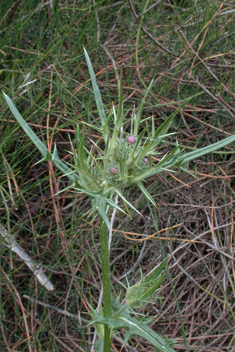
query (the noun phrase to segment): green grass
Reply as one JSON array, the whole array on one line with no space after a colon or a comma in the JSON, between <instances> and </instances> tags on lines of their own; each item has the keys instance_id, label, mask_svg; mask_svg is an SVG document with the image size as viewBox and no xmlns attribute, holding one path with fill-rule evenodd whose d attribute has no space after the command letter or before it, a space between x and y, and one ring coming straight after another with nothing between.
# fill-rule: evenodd
<instances>
[{"instance_id":1,"label":"green grass","mask_svg":"<svg viewBox=\"0 0 235 352\"><path fill-rule=\"evenodd\" d=\"M84 45L91 58L104 103L108 110L118 103L118 86L111 56L115 62L119 73L123 67L124 110L132 112L138 106L151 79L156 80L145 105L143 115L154 115L156 127L179 106L177 102L200 92L174 119L172 128L177 134L168 139L169 146L174 148L176 139L188 150L213 143L234 132L234 65L234 17L232 1L163 1L144 15L142 25L161 46L140 29L127 2L53 1L53 7L40 1L23 1L19 3L10 0L1 4L0 37L0 89L10 96L23 116L44 143L48 140L57 145L61 157L66 156L65 161L71 162L69 134L74 141L76 125L83 121L90 122L92 117L98 115L83 51ZM54 169L54 179L46 162L37 164L40 156L18 125L1 95L0 136L0 209L1 224L10 229L18 242L36 262L41 264L56 287L50 294L35 279L24 263L11 250L1 246L0 327L0 351L30 351L23 314L26 318L32 351L91 351L93 329L83 321L88 318L89 304L97 307L101 285L100 251L98 223L91 224L87 214L91 205L86 197L69 191L56 195L57 187L64 189L69 183ZM233 223L234 185L234 145L188 165L191 172L197 164L197 178L184 174L162 174L149 180L146 187L157 202L155 213L158 230L170 228L160 233L165 254L170 253L169 267L177 299L173 295L169 276L165 281L161 291L162 301L149 306L145 313L156 316L151 325L160 334L177 340L176 351L187 351L182 333L181 316L189 351L226 351L234 349L234 294L235 271L231 258L234 245ZM116 280L134 266L134 270L127 277L132 284L139 276L139 267L146 274L160 261L162 254L157 234L145 242L140 240L157 232L153 221L133 213L132 219L117 213L115 222L111 256L114 290L119 294L121 287ZM148 205L139 191L133 188L125 193L133 205L146 216L152 217ZM141 339L132 338L126 351L153 351L152 347ZM79 316L75 319L41 305L41 302ZM86 128L86 134L95 141L100 137L94 129ZM142 13L145 3L133 1L136 14ZM120 350L124 336L120 333L114 341L116 350ZM158 151L162 155L169 150L167 144ZM16 293L18 293L24 307L23 311ZM31 297L34 301L27 300L23 295ZM137 236L125 234L135 232Z\"/></svg>"}]
</instances>

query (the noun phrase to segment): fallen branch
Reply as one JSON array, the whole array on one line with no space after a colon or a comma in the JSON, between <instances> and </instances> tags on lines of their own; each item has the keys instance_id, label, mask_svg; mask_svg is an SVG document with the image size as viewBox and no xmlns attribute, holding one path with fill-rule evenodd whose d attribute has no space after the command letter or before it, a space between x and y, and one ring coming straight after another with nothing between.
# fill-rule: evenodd
<instances>
[{"instance_id":1,"label":"fallen branch","mask_svg":"<svg viewBox=\"0 0 235 352\"><path fill-rule=\"evenodd\" d=\"M43 272L43 270L41 266L32 261L30 257L22 248L17 242L12 235L10 235L6 229L0 224L0 234L4 239L3 244L9 248L19 256L25 263L34 274L39 282L43 286L49 291L50 291L54 290L54 286L48 278Z\"/></svg>"}]
</instances>

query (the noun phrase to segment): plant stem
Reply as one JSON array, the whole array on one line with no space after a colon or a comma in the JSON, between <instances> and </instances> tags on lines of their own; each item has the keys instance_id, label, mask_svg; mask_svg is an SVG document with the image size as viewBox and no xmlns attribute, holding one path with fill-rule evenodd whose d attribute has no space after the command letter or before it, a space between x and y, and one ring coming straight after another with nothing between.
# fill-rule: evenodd
<instances>
[{"instance_id":1,"label":"plant stem","mask_svg":"<svg viewBox=\"0 0 235 352\"><path fill-rule=\"evenodd\" d=\"M107 225L102 221L104 220L100 219L100 230L101 252L101 263L102 267L103 289L103 301L104 317L108 318L111 317L112 312L111 311L111 291L110 268L109 251L108 238L108 230ZM110 329L108 325L104 325L104 347L103 352L111 352L111 346L112 342L111 333Z\"/></svg>"}]
</instances>

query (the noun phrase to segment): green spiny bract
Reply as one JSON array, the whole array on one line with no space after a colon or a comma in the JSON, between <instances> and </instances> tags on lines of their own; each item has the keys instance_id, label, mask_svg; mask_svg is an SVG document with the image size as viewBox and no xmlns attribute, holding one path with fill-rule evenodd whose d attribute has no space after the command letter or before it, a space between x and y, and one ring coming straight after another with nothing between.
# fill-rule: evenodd
<instances>
[{"instance_id":1,"label":"green spiny bract","mask_svg":"<svg viewBox=\"0 0 235 352\"><path fill-rule=\"evenodd\" d=\"M122 138L121 139L117 139L116 146L115 144L114 151L114 156L117 160L117 161L121 162L125 162L129 156L132 152L134 148L133 145L128 144L127 141Z\"/></svg>"},{"instance_id":2,"label":"green spiny bract","mask_svg":"<svg viewBox=\"0 0 235 352\"><path fill-rule=\"evenodd\" d=\"M138 161L140 153L142 152L142 146L135 146L137 140L131 135L126 138L117 138L115 143L108 151L104 154L108 156L104 163L104 177L107 184L120 186L124 186L128 184L134 183L134 178L144 172L150 168L149 162L147 156L140 161Z\"/></svg>"},{"instance_id":3,"label":"green spiny bract","mask_svg":"<svg viewBox=\"0 0 235 352\"><path fill-rule=\"evenodd\" d=\"M104 164L106 164L104 168L104 177L108 184L112 185L116 185L120 183L121 183L121 177L120 168L120 164L114 160L109 160Z\"/></svg>"}]
</instances>

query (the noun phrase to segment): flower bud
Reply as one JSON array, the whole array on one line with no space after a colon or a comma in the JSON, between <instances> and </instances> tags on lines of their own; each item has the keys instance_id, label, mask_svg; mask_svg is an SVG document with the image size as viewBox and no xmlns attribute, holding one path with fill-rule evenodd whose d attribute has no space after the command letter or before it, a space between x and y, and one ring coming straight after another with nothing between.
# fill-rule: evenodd
<instances>
[{"instance_id":1,"label":"flower bud","mask_svg":"<svg viewBox=\"0 0 235 352\"><path fill-rule=\"evenodd\" d=\"M144 157L143 160L143 162L147 165L149 161L147 157Z\"/></svg>"},{"instance_id":2,"label":"flower bud","mask_svg":"<svg viewBox=\"0 0 235 352\"><path fill-rule=\"evenodd\" d=\"M113 175L117 173L118 171L118 169L114 167L111 167L110 170L111 174L113 174Z\"/></svg>"},{"instance_id":3,"label":"flower bud","mask_svg":"<svg viewBox=\"0 0 235 352\"><path fill-rule=\"evenodd\" d=\"M127 142L130 144L135 144L136 142L135 137L133 136L128 136L127 138Z\"/></svg>"},{"instance_id":4,"label":"flower bud","mask_svg":"<svg viewBox=\"0 0 235 352\"><path fill-rule=\"evenodd\" d=\"M146 303L151 302L152 299L156 299L157 293L161 286L163 278L162 270L166 267L168 259L168 255L153 272L147 277L141 277L140 281L134 285L129 287L126 292L125 298L127 305L133 308L139 308L143 307Z\"/></svg>"},{"instance_id":5,"label":"flower bud","mask_svg":"<svg viewBox=\"0 0 235 352\"><path fill-rule=\"evenodd\" d=\"M107 182L112 185L116 185L119 184L121 179L119 178L121 177L120 170L120 164L117 162L110 160L109 160L105 166L104 171L104 177Z\"/></svg>"}]
</instances>

